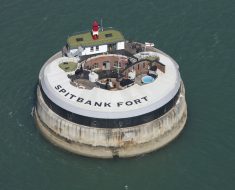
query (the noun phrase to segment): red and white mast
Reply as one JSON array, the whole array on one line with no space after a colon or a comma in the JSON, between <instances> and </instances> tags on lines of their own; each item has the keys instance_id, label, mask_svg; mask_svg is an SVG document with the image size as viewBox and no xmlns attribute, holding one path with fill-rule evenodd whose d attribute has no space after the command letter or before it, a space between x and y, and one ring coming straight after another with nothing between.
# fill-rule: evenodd
<instances>
[{"instance_id":1,"label":"red and white mast","mask_svg":"<svg viewBox=\"0 0 235 190\"><path fill-rule=\"evenodd\" d=\"M94 21L92 27L92 36L93 40L97 40L99 37L99 25L97 21Z\"/></svg>"}]
</instances>

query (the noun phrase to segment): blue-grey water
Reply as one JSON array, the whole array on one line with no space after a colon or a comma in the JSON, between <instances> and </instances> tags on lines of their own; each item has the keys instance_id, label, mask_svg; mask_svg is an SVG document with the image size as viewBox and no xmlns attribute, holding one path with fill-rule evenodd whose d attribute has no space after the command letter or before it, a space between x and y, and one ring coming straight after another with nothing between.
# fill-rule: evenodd
<instances>
[{"instance_id":1,"label":"blue-grey water","mask_svg":"<svg viewBox=\"0 0 235 190\"><path fill-rule=\"evenodd\" d=\"M63 0L0 0L0 164L0 190L122 190L168 190L172 189L209 190L235 190L235 61L235 20L235 0L229 0L134 0L97 0ZM121 30L125 35L126 39L136 40L142 42L154 42L156 46L169 54L179 63L181 74L186 86L186 95L188 106L188 119L186 127L178 138L170 144L162 149L153 153L129 159L100 160L81 157L66 152L53 146L43 138L35 126L31 112L35 102L35 87L37 83L39 70L45 61L54 53L60 50L64 44L68 35L77 31L89 29L93 20L103 18L103 26L112 26Z\"/></svg>"}]
</instances>

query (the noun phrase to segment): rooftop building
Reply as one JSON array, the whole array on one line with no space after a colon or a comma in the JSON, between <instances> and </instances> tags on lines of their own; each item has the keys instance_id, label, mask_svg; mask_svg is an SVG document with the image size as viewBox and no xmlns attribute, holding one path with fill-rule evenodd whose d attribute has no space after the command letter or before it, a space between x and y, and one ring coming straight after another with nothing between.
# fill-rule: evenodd
<instances>
[{"instance_id":1,"label":"rooftop building","mask_svg":"<svg viewBox=\"0 0 235 190\"><path fill-rule=\"evenodd\" d=\"M69 36L67 40L67 47L66 51L67 55L72 56L78 56L96 54L109 52L117 50L121 50L124 49L124 41L125 41L124 37L121 32L112 28L108 28L100 30L98 24L95 20L92 27L92 30L90 31L83 32Z\"/></svg>"}]
</instances>

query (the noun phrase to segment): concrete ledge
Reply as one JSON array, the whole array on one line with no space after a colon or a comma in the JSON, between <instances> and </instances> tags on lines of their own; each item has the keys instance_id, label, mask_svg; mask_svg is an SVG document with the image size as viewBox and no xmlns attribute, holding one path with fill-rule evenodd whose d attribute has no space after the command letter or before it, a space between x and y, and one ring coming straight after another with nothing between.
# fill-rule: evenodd
<instances>
[{"instance_id":1,"label":"concrete ledge","mask_svg":"<svg viewBox=\"0 0 235 190\"><path fill-rule=\"evenodd\" d=\"M114 129L97 128L76 124L66 120L55 113L46 105L41 95L40 88L37 89L37 106L35 109L35 120L40 131L47 139L55 145L73 153L89 157L104 158L113 158L114 156L123 157L131 157L147 153L159 149L177 137L185 125L187 117L187 107L185 99L185 92L183 83L182 81L180 96L175 106L163 116L146 124L125 128L112 128Z\"/></svg>"}]
</instances>

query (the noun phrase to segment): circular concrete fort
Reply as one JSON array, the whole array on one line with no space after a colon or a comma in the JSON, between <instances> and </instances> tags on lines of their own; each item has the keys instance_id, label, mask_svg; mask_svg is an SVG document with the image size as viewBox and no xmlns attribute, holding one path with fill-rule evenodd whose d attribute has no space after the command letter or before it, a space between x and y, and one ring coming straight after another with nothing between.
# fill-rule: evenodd
<instances>
[{"instance_id":1,"label":"circular concrete fort","mask_svg":"<svg viewBox=\"0 0 235 190\"><path fill-rule=\"evenodd\" d=\"M100 28L97 22L94 22L91 31L79 33L68 37L67 42L61 51L52 56L43 66L39 75L39 83L37 89L37 104L35 110L35 118L37 126L45 137L51 142L57 146L74 153L90 157L104 158L121 157L131 157L150 152L158 149L173 140L181 131L185 125L187 117L187 107L185 99L185 91L183 82L180 76L179 67L177 63L169 56L161 51L153 47L153 43L144 43L132 42L125 40L121 32L112 28Z\"/></svg>"}]
</instances>

